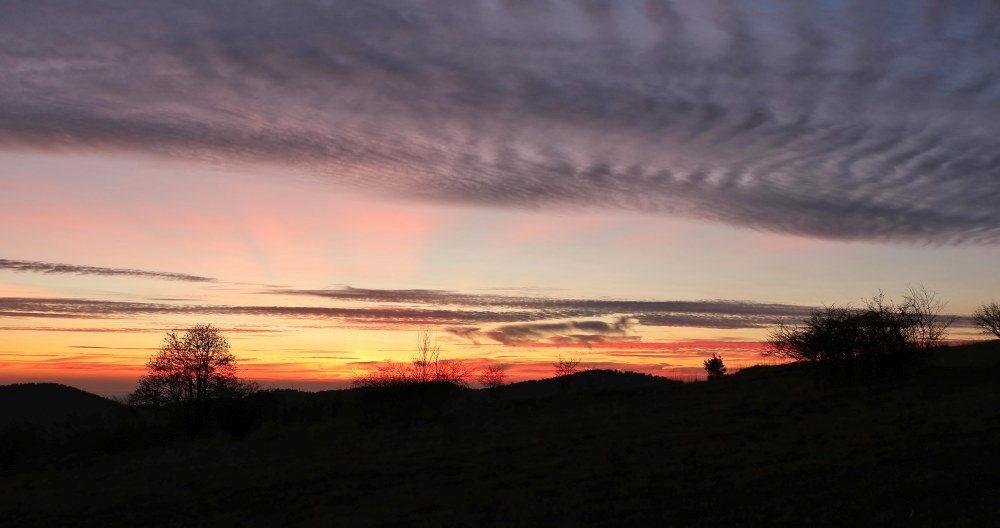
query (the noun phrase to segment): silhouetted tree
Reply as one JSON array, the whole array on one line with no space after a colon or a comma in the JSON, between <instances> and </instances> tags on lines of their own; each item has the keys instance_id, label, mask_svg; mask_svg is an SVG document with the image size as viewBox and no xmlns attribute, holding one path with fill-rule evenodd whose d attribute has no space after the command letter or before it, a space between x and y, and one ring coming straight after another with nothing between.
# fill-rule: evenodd
<instances>
[{"instance_id":1,"label":"silhouetted tree","mask_svg":"<svg viewBox=\"0 0 1000 528\"><path fill-rule=\"evenodd\" d=\"M903 303L896 308L906 313L913 325L910 338L917 347L924 350L942 345L948 329L954 321L954 317L941 314L948 304L938 299L936 292L928 292L922 284L919 288L911 286L903 296Z\"/></svg>"},{"instance_id":2,"label":"silhouetted tree","mask_svg":"<svg viewBox=\"0 0 1000 528\"><path fill-rule=\"evenodd\" d=\"M560 354L557 358L557 361L553 365L556 370L556 376L564 376L573 374L579 371L581 360L577 358L568 358L564 357Z\"/></svg>"},{"instance_id":3,"label":"silhouetted tree","mask_svg":"<svg viewBox=\"0 0 1000 528\"><path fill-rule=\"evenodd\" d=\"M433 334L428 330L423 330L418 333L417 342L417 355L412 359L413 369L412 376L416 382L428 382L436 379L438 367L440 363L440 347L433 338Z\"/></svg>"},{"instance_id":4,"label":"silhouetted tree","mask_svg":"<svg viewBox=\"0 0 1000 528\"><path fill-rule=\"evenodd\" d=\"M703 364L708 376L709 380L720 378L726 374L727 368L724 364L723 358L713 353L711 358L705 360Z\"/></svg>"},{"instance_id":5,"label":"silhouetted tree","mask_svg":"<svg viewBox=\"0 0 1000 528\"><path fill-rule=\"evenodd\" d=\"M225 337L215 328L210 325L198 325L181 334L175 330L167 333L160 351L147 362L147 374L140 378L136 390L129 395L129 402L134 405L147 405L172 408L186 431L193 435L200 431L206 419L212 411L220 408L222 403L230 404L255 390L255 384L237 378L236 360Z\"/></svg>"},{"instance_id":6,"label":"silhouetted tree","mask_svg":"<svg viewBox=\"0 0 1000 528\"><path fill-rule=\"evenodd\" d=\"M982 330L983 334L992 334L1000 339L1000 302L992 301L976 308L973 314L973 323Z\"/></svg>"},{"instance_id":7,"label":"silhouetted tree","mask_svg":"<svg viewBox=\"0 0 1000 528\"><path fill-rule=\"evenodd\" d=\"M440 349L435 340L431 331L425 330L418 333L416 354L409 364L386 361L356 375L352 383L355 387L389 387L410 384L436 382L448 382L464 386L473 369L461 362L440 359Z\"/></svg>"},{"instance_id":8,"label":"silhouetted tree","mask_svg":"<svg viewBox=\"0 0 1000 528\"><path fill-rule=\"evenodd\" d=\"M911 289L899 305L887 300L881 291L876 294L861 308L830 306L814 312L801 326L779 325L771 334L767 343L768 347L764 354L788 359L839 365L861 366L873 373L898 372L914 355L916 351L941 344L952 319L939 315L944 304L922 289Z\"/></svg>"},{"instance_id":9,"label":"silhouetted tree","mask_svg":"<svg viewBox=\"0 0 1000 528\"><path fill-rule=\"evenodd\" d=\"M483 387L493 389L501 386L505 384L506 374L506 367L503 365L494 364L487 367L483 370L478 377L478 381Z\"/></svg>"}]
</instances>

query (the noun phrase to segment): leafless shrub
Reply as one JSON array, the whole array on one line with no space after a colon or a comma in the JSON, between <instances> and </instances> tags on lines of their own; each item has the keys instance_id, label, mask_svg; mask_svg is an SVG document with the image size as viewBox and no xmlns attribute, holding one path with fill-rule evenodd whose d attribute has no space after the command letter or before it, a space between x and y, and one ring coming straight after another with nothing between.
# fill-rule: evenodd
<instances>
[{"instance_id":1,"label":"leafless shrub","mask_svg":"<svg viewBox=\"0 0 1000 528\"><path fill-rule=\"evenodd\" d=\"M977 307L973 313L973 323L982 330L983 334L992 334L1000 339L1000 304L996 301L992 301L981 306Z\"/></svg>"},{"instance_id":2,"label":"leafless shrub","mask_svg":"<svg viewBox=\"0 0 1000 528\"><path fill-rule=\"evenodd\" d=\"M386 361L355 375L352 385L356 387L389 387L410 384L436 382L448 382L460 385L465 385L474 368L458 361L440 359L440 348L429 329L418 333L417 342L417 351L410 363L401 363Z\"/></svg>"},{"instance_id":3,"label":"leafless shrub","mask_svg":"<svg viewBox=\"0 0 1000 528\"><path fill-rule=\"evenodd\" d=\"M412 377L411 366L407 364L390 361L385 361L355 375L352 385L356 387L371 387L375 388L396 386L415 382Z\"/></svg>"},{"instance_id":4,"label":"leafless shrub","mask_svg":"<svg viewBox=\"0 0 1000 528\"><path fill-rule=\"evenodd\" d=\"M833 365L857 365L878 374L898 372L915 356L915 352L941 345L953 318L941 314L945 305L934 294L921 287L910 288L899 305L886 299L882 291L878 292L861 308L830 306L812 313L809 319L797 326L780 325L770 334L765 355L802 361L818 362Z\"/></svg>"},{"instance_id":5,"label":"leafless shrub","mask_svg":"<svg viewBox=\"0 0 1000 528\"><path fill-rule=\"evenodd\" d=\"M919 349L927 349L942 345L948 329L953 324L955 317L941 314L948 304L938 299L936 292L929 292L921 284L920 288L910 287L903 297L903 302L899 309L907 314L911 321L911 340Z\"/></svg>"},{"instance_id":6,"label":"leafless shrub","mask_svg":"<svg viewBox=\"0 0 1000 528\"><path fill-rule=\"evenodd\" d=\"M436 343L432 333L428 330L423 330L418 333L417 342L417 352L412 361L412 377L414 382L426 382L438 380L437 370L440 363L440 346Z\"/></svg>"},{"instance_id":7,"label":"leafless shrub","mask_svg":"<svg viewBox=\"0 0 1000 528\"><path fill-rule=\"evenodd\" d=\"M462 362L453 360L438 360L434 366L434 378L430 381L441 382L447 382L465 386L468 385L468 379L474 370L474 368Z\"/></svg>"},{"instance_id":8,"label":"leafless shrub","mask_svg":"<svg viewBox=\"0 0 1000 528\"><path fill-rule=\"evenodd\" d=\"M477 380L483 387L491 389L499 387L504 385L506 380L506 366L504 365L494 364L487 367L481 372L477 379Z\"/></svg>"},{"instance_id":9,"label":"leafless shrub","mask_svg":"<svg viewBox=\"0 0 1000 528\"><path fill-rule=\"evenodd\" d=\"M565 376L573 374L579 371L581 362L580 358L571 358L565 357L560 354L557 358L557 361L553 365L556 370L556 376Z\"/></svg>"}]
</instances>

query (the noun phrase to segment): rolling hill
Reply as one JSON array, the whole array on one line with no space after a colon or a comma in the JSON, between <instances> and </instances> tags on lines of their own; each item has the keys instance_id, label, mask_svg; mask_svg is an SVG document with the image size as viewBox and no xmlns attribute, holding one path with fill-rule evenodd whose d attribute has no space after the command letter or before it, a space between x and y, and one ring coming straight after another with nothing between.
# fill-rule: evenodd
<instances>
[{"instance_id":1,"label":"rolling hill","mask_svg":"<svg viewBox=\"0 0 1000 528\"><path fill-rule=\"evenodd\" d=\"M515 385L493 393L444 386L397 394L358 390L311 394L287 391L261 395L262 422L241 442L222 435L105 455L85 465L0 474L5 492L0 498L6 526L367 526L607 526L611 525L798 526L988 526L1000 523L1000 455L995 448L1000 434L1000 341L934 351L913 376L895 380L837 379L800 365L751 368L709 383L621 382L632 375L584 372L574 377ZM586 385L588 377L612 380L604 386ZM290 409L309 409L291 420Z\"/></svg>"},{"instance_id":2,"label":"rolling hill","mask_svg":"<svg viewBox=\"0 0 1000 528\"><path fill-rule=\"evenodd\" d=\"M27 383L0 386L0 427L14 423L37 425L50 427L71 420L105 420L120 415L124 410L121 404L88 392L61 384L51 383Z\"/></svg>"}]
</instances>

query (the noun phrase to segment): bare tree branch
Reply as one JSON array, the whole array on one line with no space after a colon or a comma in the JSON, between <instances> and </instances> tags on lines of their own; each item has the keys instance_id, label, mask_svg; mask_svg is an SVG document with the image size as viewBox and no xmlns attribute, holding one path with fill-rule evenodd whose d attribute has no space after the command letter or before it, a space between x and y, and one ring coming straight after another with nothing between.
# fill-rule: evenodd
<instances>
[{"instance_id":1,"label":"bare tree branch","mask_svg":"<svg viewBox=\"0 0 1000 528\"><path fill-rule=\"evenodd\" d=\"M973 323L982 330L983 334L992 334L1000 339L1000 304L995 300L977 307L973 313Z\"/></svg>"}]
</instances>

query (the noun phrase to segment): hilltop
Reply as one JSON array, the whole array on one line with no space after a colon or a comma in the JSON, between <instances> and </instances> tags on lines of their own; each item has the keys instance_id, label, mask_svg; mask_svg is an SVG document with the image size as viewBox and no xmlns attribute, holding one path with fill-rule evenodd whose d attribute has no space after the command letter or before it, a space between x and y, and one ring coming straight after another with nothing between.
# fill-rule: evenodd
<instances>
[{"instance_id":1,"label":"hilltop","mask_svg":"<svg viewBox=\"0 0 1000 528\"><path fill-rule=\"evenodd\" d=\"M0 386L0 427L15 423L38 425L51 427L72 420L88 421L109 419L122 413L123 409L122 405L114 401L76 388L54 383L25 383Z\"/></svg>"},{"instance_id":2,"label":"hilltop","mask_svg":"<svg viewBox=\"0 0 1000 528\"><path fill-rule=\"evenodd\" d=\"M715 382L681 383L642 379L631 374L600 372L515 385L493 393L443 385L394 392L354 390L309 394L292 391L260 392L261 423L241 442L219 434L147 449L113 453L74 467L1 473L6 493L0 500L9 526L73 525L84 526L183 525L187 526L438 525L753 525L786 526L894 525L981 526L1000 522L1000 456L994 446L1000 434L998 368L1000 364L1000 341L933 351L914 375L897 380L834 379L800 365L749 368Z\"/></svg>"}]
</instances>

